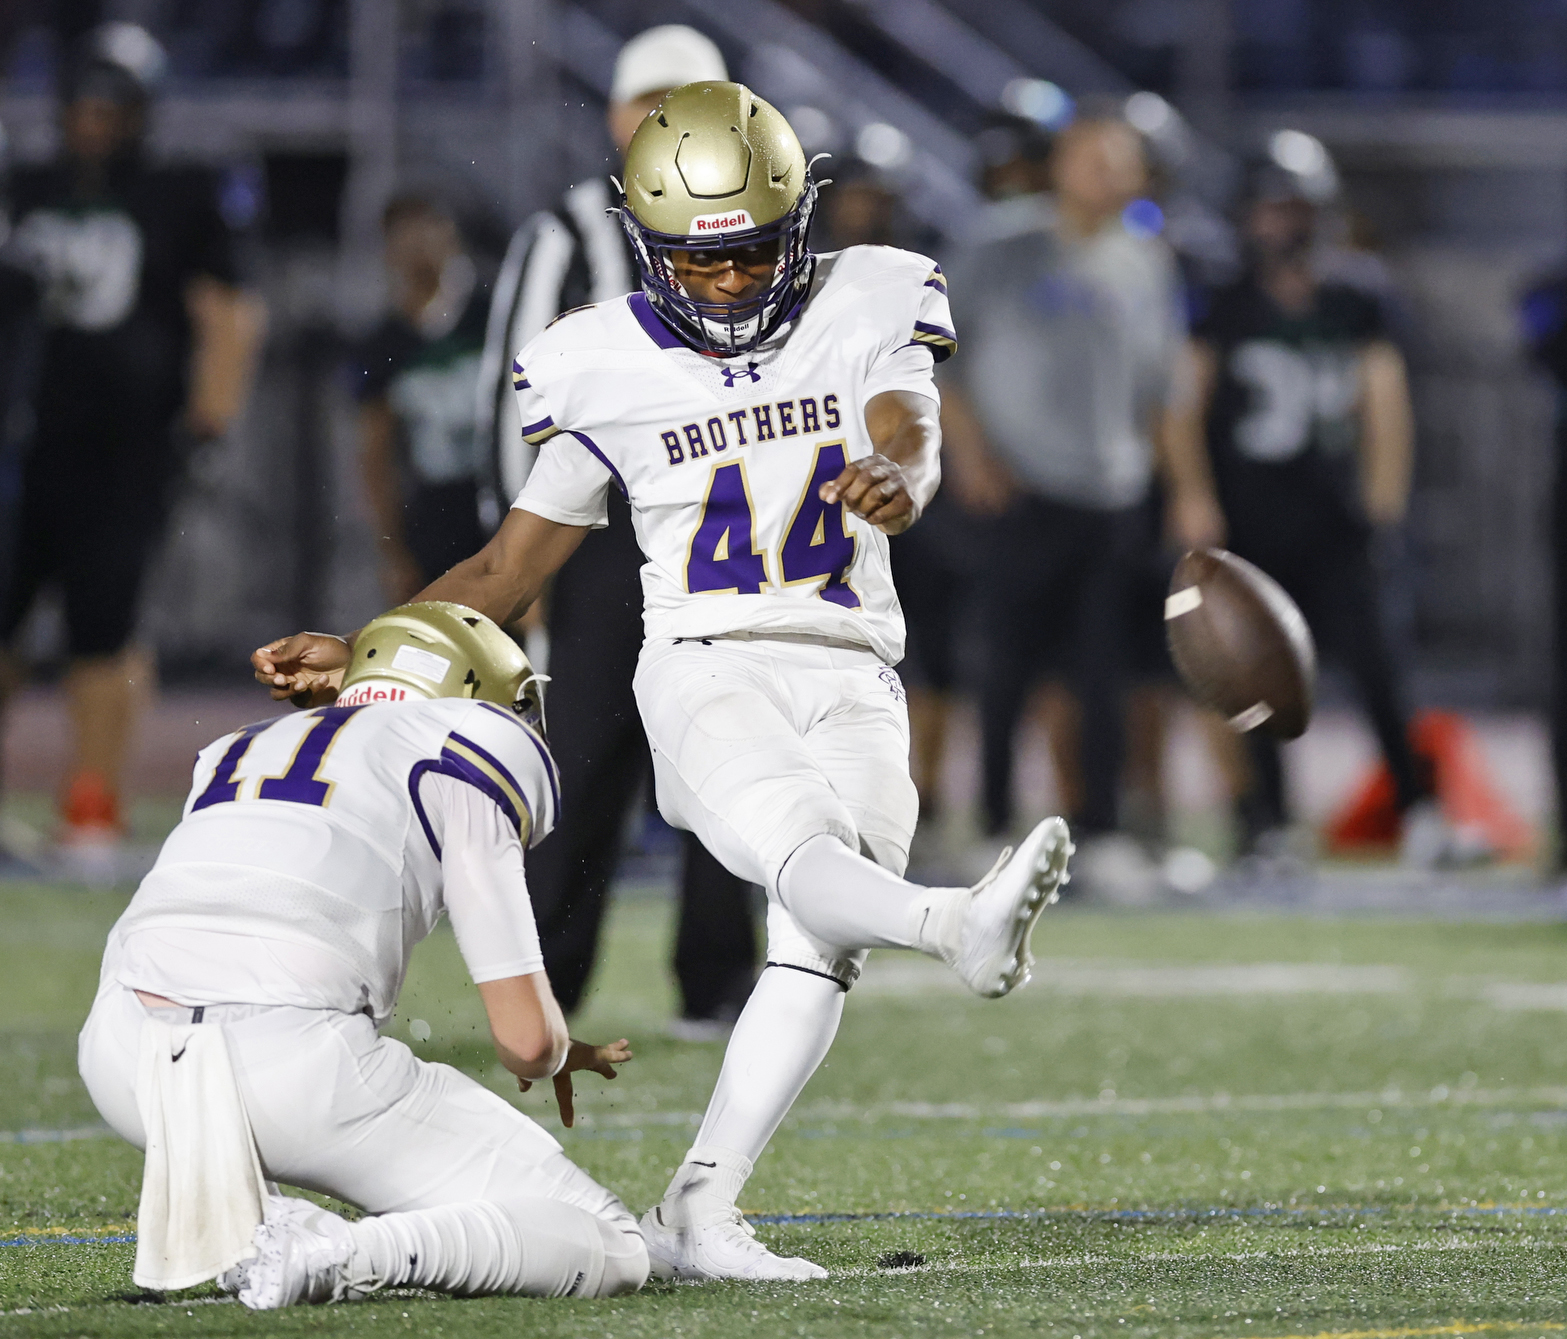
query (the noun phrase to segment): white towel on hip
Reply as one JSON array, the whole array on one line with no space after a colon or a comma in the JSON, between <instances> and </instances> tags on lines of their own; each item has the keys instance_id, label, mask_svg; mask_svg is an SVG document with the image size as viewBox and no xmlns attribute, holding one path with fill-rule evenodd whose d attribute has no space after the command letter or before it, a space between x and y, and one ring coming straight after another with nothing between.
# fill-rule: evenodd
<instances>
[{"instance_id":1,"label":"white towel on hip","mask_svg":"<svg viewBox=\"0 0 1567 1339\"><path fill-rule=\"evenodd\" d=\"M253 1233L263 1218L266 1193L252 1131L233 1072L222 1026L215 1023L173 1024L148 1017L141 1030L136 1096L147 1141L140 1203L134 1279L138 1286L163 1291L190 1287L213 1278L253 1254Z\"/></svg>"}]
</instances>

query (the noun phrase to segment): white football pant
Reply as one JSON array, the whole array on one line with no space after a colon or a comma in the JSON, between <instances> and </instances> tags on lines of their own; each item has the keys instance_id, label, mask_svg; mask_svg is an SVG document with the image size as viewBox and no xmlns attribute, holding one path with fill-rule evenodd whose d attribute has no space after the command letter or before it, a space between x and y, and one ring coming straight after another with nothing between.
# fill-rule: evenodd
<instances>
[{"instance_id":1,"label":"white football pant","mask_svg":"<svg viewBox=\"0 0 1567 1339\"><path fill-rule=\"evenodd\" d=\"M767 962L820 973L850 986L866 956L808 933L778 899L778 876L788 858L811 837L827 834L899 876L904 870L918 814L917 794L909 773L909 733L904 691L899 676L872 652L773 639L717 639L651 643L643 649L634 687L652 752L660 812L673 826L694 832L713 855L737 876L762 885L769 895Z\"/></svg>"},{"instance_id":2,"label":"white football pant","mask_svg":"<svg viewBox=\"0 0 1567 1339\"><path fill-rule=\"evenodd\" d=\"M517 1292L546 1296L600 1296L633 1290L647 1278L647 1256L634 1220L619 1200L566 1158L555 1138L496 1094L449 1066L421 1061L402 1042L378 1036L369 1016L271 1005L208 1006L203 1023L224 1027L229 1053L266 1177L274 1181L335 1196L373 1215L396 1214L385 1222L399 1240L426 1243L411 1271L399 1262L394 1279L457 1293ZM79 1068L93 1101L111 1128L139 1149L146 1145L136 1099L136 1071L141 1025L149 1013L189 1022L190 1010L148 1010L131 989L106 981L79 1039Z\"/></svg>"},{"instance_id":3,"label":"white football pant","mask_svg":"<svg viewBox=\"0 0 1567 1339\"><path fill-rule=\"evenodd\" d=\"M634 687L652 751L660 811L673 826L693 831L726 868L768 890L767 967L738 1021L701 1129L657 1211L662 1225L677 1229L726 1222L755 1160L832 1044L847 992L872 946L912 946L908 909L919 890L901 882L919 806L908 769L909 737L904 691L896 673L871 652L789 640L715 638L648 644L639 663ZM794 878L792 860L805 847L812 857L810 878Z\"/></svg>"}]
</instances>

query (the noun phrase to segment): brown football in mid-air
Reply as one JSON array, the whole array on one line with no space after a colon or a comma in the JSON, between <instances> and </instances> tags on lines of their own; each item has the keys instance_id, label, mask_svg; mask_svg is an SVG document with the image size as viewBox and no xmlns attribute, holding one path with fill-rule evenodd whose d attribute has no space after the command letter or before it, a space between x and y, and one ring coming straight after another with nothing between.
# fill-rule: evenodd
<instances>
[{"instance_id":1,"label":"brown football in mid-air","mask_svg":"<svg viewBox=\"0 0 1567 1339\"><path fill-rule=\"evenodd\" d=\"M1221 713L1236 732L1256 730L1281 739L1295 739L1305 731L1311 714L1315 681L1315 650L1311 633L1297 605L1276 581L1249 562L1219 548L1188 552L1176 567L1165 606L1166 631L1172 659L1189 692L1203 705Z\"/></svg>"}]
</instances>

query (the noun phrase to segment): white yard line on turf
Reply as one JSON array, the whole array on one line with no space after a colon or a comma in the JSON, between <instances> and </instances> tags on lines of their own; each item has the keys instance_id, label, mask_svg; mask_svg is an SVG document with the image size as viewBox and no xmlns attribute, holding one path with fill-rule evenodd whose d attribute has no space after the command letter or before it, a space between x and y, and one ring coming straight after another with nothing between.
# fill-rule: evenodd
<instances>
[{"instance_id":1,"label":"white yard line on turf","mask_svg":"<svg viewBox=\"0 0 1567 1339\"><path fill-rule=\"evenodd\" d=\"M888 1117L925 1120L1034 1119L1056 1117L1210 1114L1366 1108L1380 1110L1448 1105L1527 1108L1567 1106L1567 1087L1468 1089L1440 1087L1410 1094L1396 1089L1359 1093L1217 1094L1125 1099L1106 1094L1096 1098L1043 1099L995 1105L907 1102L860 1104L827 1100L795 1109L786 1128L813 1121L872 1121ZM698 1127L703 1116L700 1111L579 1111L579 1130ZM0 1144L55 1143L109 1137L114 1133L105 1125L59 1130L0 1131Z\"/></svg>"},{"instance_id":2,"label":"white yard line on turf","mask_svg":"<svg viewBox=\"0 0 1567 1339\"><path fill-rule=\"evenodd\" d=\"M999 1104L896 1102L877 1105L825 1100L797 1108L784 1129L813 1121L869 1121L885 1118L976 1120L980 1119L1205 1114L1366 1108L1379 1110L1450 1105L1497 1107L1567 1107L1567 1086L1495 1089L1437 1088L1410 1093L1395 1089L1351 1093L1307 1092L1283 1094L1200 1094L1145 1098L1121 1098L1107 1091L1096 1098L1045 1099ZM637 1112L624 1110L605 1113L579 1112L578 1123L586 1132L596 1128L614 1129L699 1126L702 1112Z\"/></svg>"},{"instance_id":3,"label":"white yard line on turf","mask_svg":"<svg viewBox=\"0 0 1567 1339\"><path fill-rule=\"evenodd\" d=\"M56 1130L40 1129L26 1129L18 1131L0 1131L0 1144L16 1143L21 1144L73 1142L111 1136L114 1132L105 1124Z\"/></svg>"},{"instance_id":4,"label":"white yard line on turf","mask_svg":"<svg viewBox=\"0 0 1567 1339\"><path fill-rule=\"evenodd\" d=\"M1388 995L1420 992L1471 1001L1504 1011L1567 1012L1567 982L1521 982L1474 975L1424 976L1395 964L1271 963L1171 963L1059 958L1036 960L1030 990L1040 993L1085 998L1093 997L1159 999L1190 998L1248 998L1312 995ZM910 997L966 993L960 978L938 964L920 959L872 958L856 985L856 994L878 997Z\"/></svg>"},{"instance_id":5,"label":"white yard line on turf","mask_svg":"<svg viewBox=\"0 0 1567 1339\"><path fill-rule=\"evenodd\" d=\"M1416 988L1419 979L1402 966L1317 963L1248 963L1168 964L1066 959L1040 959L1035 961L1031 990L1077 996L1152 998L1326 994L1400 994ZM874 957L857 983L855 992L873 995L914 995L930 993L967 993L959 977L937 964L905 959L878 962Z\"/></svg>"}]
</instances>

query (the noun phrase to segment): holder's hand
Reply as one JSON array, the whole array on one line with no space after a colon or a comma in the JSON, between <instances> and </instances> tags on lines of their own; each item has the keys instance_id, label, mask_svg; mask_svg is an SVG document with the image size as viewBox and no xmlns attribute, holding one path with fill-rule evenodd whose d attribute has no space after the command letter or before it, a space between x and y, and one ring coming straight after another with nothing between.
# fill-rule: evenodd
<instances>
[{"instance_id":1,"label":"holder's hand","mask_svg":"<svg viewBox=\"0 0 1567 1339\"><path fill-rule=\"evenodd\" d=\"M325 634L307 632L285 638L256 650L251 657L256 680L267 686L273 700L288 700L301 707L326 705L335 699L351 654L349 644L342 638Z\"/></svg>"},{"instance_id":2,"label":"holder's hand","mask_svg":"<svg viewBox=\"0 0 1567 1339\"><path fill-rule=\"evenodd\" d=\"M614 1043L598 1046L574 1040L570 1042L564 1067L553 1077L552 1081L562 1122L568 1128L573 1127L575 1118L573 1086L570 1075L574 1072L589 1070L611 1080L617 1076L613 1066L630 1060L634 1057L625 1038ZM519 1080L519 1089L525 1093L533 1086L529 1080Z\"/></svg>"}]
</instances>

